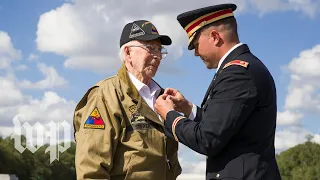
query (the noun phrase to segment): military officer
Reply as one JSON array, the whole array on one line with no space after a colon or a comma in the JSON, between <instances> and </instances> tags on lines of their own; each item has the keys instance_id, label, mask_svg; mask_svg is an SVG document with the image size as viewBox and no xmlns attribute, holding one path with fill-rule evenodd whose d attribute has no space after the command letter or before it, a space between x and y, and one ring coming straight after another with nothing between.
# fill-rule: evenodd
<instances>
[{"instance_id":1,"label":"military officer","mask_svg":"<svg viewBox=\"0 0 320 180\"><path fill-rule=\"evenodd\" d=\"M165 58L167 52L162 45L171 45L171 40L169 36L159 34L156 28L150 21L142 20L138 20L133 22L128 23L123 29L120 41L120 57L123 64L116 75L105 79L99 82L88 90L75 109L74 118L74 125L76 145L76 153L75 160L77 179L97 179L120 180L175 180L181 171L177 156L178 147L178 143L171 138L167 138L164 133L164 124L154 110L154 104L157 97L163 93L163 89L152 79L155 75L162 59Z\"/></svg>"},{"instance_id":2,"label":"military officer","mask_svg":"<svg viewBox=\"0 0 320 180\"><path fill-rule=\"evenodd\" d=\"M186 32L189 38L188 50L194 50L194 54L202 59L208 69L218 69L204 97L201 107L197 107L185 99L181 93L175 89L169 88L158 98L155 106L157 111L165 120L165 126L168 135L197 152L207 156L206 179L261 180L281 180L275 156L274 140L275 136L277 107L276 102L276 90L274 81L266 66L255 56L251 53L247 45L240 43L237 31L237 24L233 12L237 6L233 4L222 4L189 11L178 15L177 19Z\"/></svg>"}]
</instances>

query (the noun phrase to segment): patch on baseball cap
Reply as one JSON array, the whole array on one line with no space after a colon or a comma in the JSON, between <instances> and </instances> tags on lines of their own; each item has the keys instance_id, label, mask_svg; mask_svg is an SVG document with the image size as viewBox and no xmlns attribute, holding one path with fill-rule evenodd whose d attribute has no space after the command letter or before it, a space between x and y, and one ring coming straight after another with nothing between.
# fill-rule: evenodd
<instances>
[{"instance_id":1,"label":"patch on baseball cap","mask_svg":"<svg viewBox=\"0 0 320 180\"><path fill-rule=\"evenodd\" d=\"M155 39L159 39L162 45L169 45L173 42L172 41L170 37L166 35L160 35L157 30L155 26L149 21L143 20L136 20L138 21L131 22L125 25L122 32L120 40L120 47L124 44L130 41L135 40L150 41Z\"/></svg>"}]
</instances>

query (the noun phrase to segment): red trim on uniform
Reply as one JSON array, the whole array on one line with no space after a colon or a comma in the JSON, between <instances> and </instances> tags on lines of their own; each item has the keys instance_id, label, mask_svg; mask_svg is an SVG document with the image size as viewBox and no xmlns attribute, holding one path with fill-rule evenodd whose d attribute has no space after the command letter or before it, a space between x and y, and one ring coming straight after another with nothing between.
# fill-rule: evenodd
<instances>
[{"instance_id":1,"label":"red trim on uniform","mask_svg":"<svg viewBox=\"0 0 320 180\"><path fill-rule=\"evenodd\" d=\"M180 120L186 118L184 116L180 116L176 118L173 122L172 127L172 131L174 138L177 142L179 142L175 132L175 127L176 125Z\"/></svg>"},{"instance_id":2,"label":"red trim on uniform","mask_svg":"<svg viewBox=\"0 0 320 180\"><path fill-rule=\"evenodd\" d=\"M234 60L226 64L223 68L223 69L231 65L239 65L245 67L246 69L249 64L248 62L240 60Z\"/></svg>"},{"instance_id":3,"label":"red trim on uniform","mask_svg":"<svg viewBox=\"0 0 320 180\"><path fill-rule=\"evenodd\" d=\"M231 10L233 9L226 9L228 10L223 10L213 14L209 16L203 18L199 20L190 26L186 31L188 33L194 28L202 22L205 21L207 21L214 18L230 13L234 12Z\"/></svg>"}]
</instances>

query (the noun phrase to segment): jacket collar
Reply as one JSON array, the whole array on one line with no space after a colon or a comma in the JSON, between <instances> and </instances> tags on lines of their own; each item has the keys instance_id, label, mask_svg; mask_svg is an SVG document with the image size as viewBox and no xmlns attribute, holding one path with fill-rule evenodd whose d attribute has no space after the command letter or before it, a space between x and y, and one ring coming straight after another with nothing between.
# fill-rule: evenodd
<instances>
[{"instance_id":1,"label":"jacket collar","mask_svg":"<svg viewBox=\"0 0 320 180\"><path fill-rule=\"evenodd\" d=\"M242 45L236 48L232 51L230 53L224 60L219 68L218 70L217 68L217 74L216 72L217 76L221 71L225 65L233 60L235 60L237 57L238 56L244 53L250 52L250 51L249 47L245 44L242 44Z\"/></svg>"},{"instance_id":2,"label":"jacket collar","mask_svg":"<svg viewBox=\"0 0 320 180\"><path fill-rule=\"evenodd\" d=\"M133 83L132 83L128 74L124 62L119 70L117 74L120 80L121 81L126 85L125 87L121 87L123 91L124 92L128 94L132 99L133 102L136 106L137 112L141 113L141 115L145 116L145 117L154 122L163 126L163 123L159 120L158 116L148 105L143 99L140 95ZM164 93L164 89L157 83L157 84L161 89L160 93L158 94L160 95Z\"/></svg>"},{"instance_id":3,"label":"jacket collar","mask_svg":"<svg viewBox=\"0 0 320 180\"><path fill-rule=\"evenodd\" d=\"M118 71L118 74L117 74L121 81L126 84L127 88L126 89L127 94L131 97L137 100L139 99L140 95L138 91L130 79L129 74L128 75L124 62L121 67ZM164 93L164 89L155 81L154 81L160 88L161 90L159 94L159 96L163 94Z\"/></svg>"},{"instance_id":4,"label":"jacket collar","mask_svg":"<svg viewBox=\"0 0 320 180\"><path fill-rule=\"evenodd\" d=\"M230 53L224 60L221 65L217 70L209 87L208 88L206 93L201 104L201 107L203 107L203 106L207 100L210 92L213 87L214 82L217 77L222 71L222 70L225 65L233 60L235 60L237 57L238 56L244 53L250 52L249 48L246 44L242 44L242 45L236 48L232 51Z\"/></svg>"},{"instance_id":5,"label":"jacket collar","mask_svg":"<svg viewBox=\"0 0 320 180\"><path fill-rule=\"evenodd\" d=\"M131 97L137 100L138 100L140 95L139 94L133 83L132 83L126 70L125 64L123 63L121 68L119 69L118 74L119 79L126 85L126 93Z\"/></svg>"}]
</instances>

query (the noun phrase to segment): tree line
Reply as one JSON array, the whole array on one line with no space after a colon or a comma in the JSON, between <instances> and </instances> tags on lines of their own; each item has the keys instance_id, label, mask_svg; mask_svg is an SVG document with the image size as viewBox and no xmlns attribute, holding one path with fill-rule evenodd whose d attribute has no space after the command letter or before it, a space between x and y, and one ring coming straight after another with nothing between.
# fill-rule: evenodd
<instances>
[{"instance_id":1,"label":"tree line","mask_svg":"<svg viewBox=\"0 0 320 180\"><path fill-rule=\"evenodd\" d=\"M22 154L14 148L14 140L9 137L5 138L0 136L0 174L15 174L21 180L65 180L63 179L72 180L76 179L75 165L74 161L76 148L74 142L71 143L71 147L59 155L59 161L56 160L51 163L49 153L45 153L45 151L49 145L48 144L41 147L34 153L30 152L27 148ZM320 145L312 142L310 136L307 141L294 147L282 152L276 156L280 171L283 180L320 180ZM25 142L25 137L22 135L22 142Z\"/></svg>"},{"instance_id":2,"label":"tree line","mask_svg":"<svg viewBox=\"0 0 320 180\"><path fill-rule=\"evenodd\" d=\"M59 161L56 160L50 163L50 157L49 152L45 153L45 151L49 145L47 144L41 147L34 153L30 152L27 148L22 154L14 148L14 140L9 137L3 139L0 135L0 174L14 174L21 180L66 180L64 179L71 180L76 179L74 157L75 159L75 143L71 141L71 146L64 152L59 154ZM25 144L26 137L22 136L22 143L20 144Z\"/></svg>"}]
</instances>

